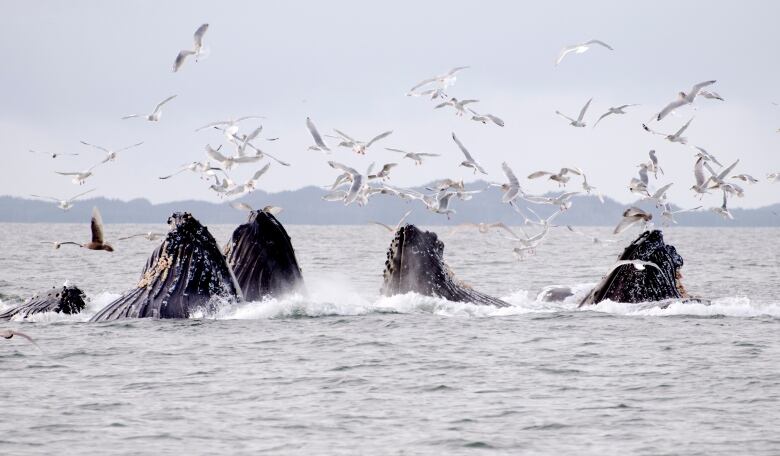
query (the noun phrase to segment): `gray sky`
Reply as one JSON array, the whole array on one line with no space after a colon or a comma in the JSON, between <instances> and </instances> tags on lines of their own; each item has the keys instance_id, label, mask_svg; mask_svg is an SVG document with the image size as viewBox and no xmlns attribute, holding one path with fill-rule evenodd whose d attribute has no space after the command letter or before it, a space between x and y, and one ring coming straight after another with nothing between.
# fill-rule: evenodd
<instances>
[{"instance_id":1,"label":"gray sky","mask_svg":"<svg viewBox=\"0 0 780 456\"><path fill-rule=\"evenodd\" d=\"M193 198L217 201L205 183L189 172L167 182L156 179L187 162L204 159L204 144L220 145L218 132L192 132L207 122L251 114L267 116L263 132L282 139L262 146L293 164L290 168L273 165L258 187L273 192L332 182L337 173L325 164L332 158L360 169L400 159L383 146L443 154L418 168L406 160L391 174L395 185L413 185L444 177L473 179L470 170L457 167L462 158L450 135L453 130L490 173L490 180L504 180L499 164L506 160L520 176L536 170L578 166L586 170L590 183L621 202L635 200L626 187L650 148L656 149L665 173L656 186L675 181L669 193L672 202L684 206L693 204L693 150L645 133L640 126L681 91L702 80L717 79L716 89L727 101L700 100L654 126L673 132L692 115L697 116L685 136L727 162L742 158L738 170L765 179L767 172L780 171L780 108L770 102L780 102L780 61L777 57L779 2L534 2L374 1L301 2L5 1L0 19L0 89L0 150L5 164L0 193L21 196L36 193L65 197L96 186L95 195L124 199L143 197L156 202ZM403 96L414 83L459 65L470 65L450 91L453 96L482 100L474 108L499 115L507 122L504 129L455 117L450 110L433 110L431 101ZM343 148L328 156L306 149L312 142L304 123L310 115L323 133L335 127L365 140L389 128L395 132L362 158ZM79 139L116 148L142 141L146 144L101 167L82 189L53 172L86 169L103 156L79 143ZM607 117L597 128L573 128L553 113L557 109L574 116L589 97L595 98L586 119L591 124L610 106L631 103L642 104L628 115ZM196 64L190 61L175 75L170 69L178 50L191 46L192 32L203 22L211 24L205 40L211 56ZM746 187L747 196L729 204L751 208L780 201L780 184L763 183ZM594 38L611 43L615 52L598 49L568 57L557 69L553 63L562 46ZM145 113L171 93L180 95L166 106L161 123L119 119L123 114ZM26 152L31 148L43 151L78 152L80 156L51 159ZM532 193L555 189L555 185L520 180ZM258 167L250 166L231 173L238 181L247 178ZM705 198L705 206L720 205L719 194Z\"/></svg>"}]
</instances>

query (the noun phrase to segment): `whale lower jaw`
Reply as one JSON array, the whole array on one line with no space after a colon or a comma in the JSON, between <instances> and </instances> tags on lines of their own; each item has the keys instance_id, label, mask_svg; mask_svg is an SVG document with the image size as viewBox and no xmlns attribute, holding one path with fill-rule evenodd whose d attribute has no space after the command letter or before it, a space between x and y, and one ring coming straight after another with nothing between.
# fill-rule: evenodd
<instances>
[{"instance_id":1,"label":"whale lower jaw","mask_svg":"<svg viewBox=\"0 0 780 456\"><path fill-rule=\"evenodd\" d=\"M126 318L188 318L195 312L201 310L208 311L215 307L219 299L242 300L241 291L216 242L207 229L188 213L175 213L169 220L170 230L162 244L156 248L148 260L136 287L108 305L92 317L91 321L107 321Z\"/></svg>"},{"instance_id":2,"label":"whale lower jaw","mask_svg":"<svg viewBox=\"0 0 780 456\"><path fill-rule=\"evenodd\" d=\"M683 265L683 260L674 247L665 243L660 229L644 232L625 249L618 260L640 260L654 263L659 268L647 267L639 271L633 265L623 265L618 267L605 276L581 302L580 306L595 304L605 300L626 303L659 302L689 298L679 279L678 271Z\"/></svg>"},{"instance_id":3,"label":"whale lower jaw","mask_svg":"<svg viewBox=\"0 0 780 456\"><path fill-rule=\"evenodd\" d=\"M420 230L413 225L407 225L398 229L388 251L383 276L384 280L381 294L389 296L411 292L446 299L452 301L506 307L510 305L499 299L477 291L461 283L454 277L452 272L443 261L443 252L444 246L435 233Z\"/></svg>"},{"instance_id":4,"label":"whale lower jaw","mask_svg":"<svg viewBox=\"0 0 780 456\"><path fill-rule=\"evenodd\" d=\"M30 300L19 306L0 313L0 321L6 321L18 316L25 318L30 315L46 312L55 312L69 315L80 313L85 307L85 295L82 290L74 286L66 285L61 288L55 287L43 293L33 296Z\"/></svg>"},{"instance_id":5,"label":"whale lower jaw","mask_svg":"<svg viewBox=\"0 0 780 456\"><path fill-rule=\"evenodd\" d=\"M225 251L225 256L247 301L257 301L266 296L278 296L298 290L303 286L302 274L289 236L281 224L272 214L262 211L254 211L250 213L248 222L236 228Z\"/></svg>"}]
</instances>

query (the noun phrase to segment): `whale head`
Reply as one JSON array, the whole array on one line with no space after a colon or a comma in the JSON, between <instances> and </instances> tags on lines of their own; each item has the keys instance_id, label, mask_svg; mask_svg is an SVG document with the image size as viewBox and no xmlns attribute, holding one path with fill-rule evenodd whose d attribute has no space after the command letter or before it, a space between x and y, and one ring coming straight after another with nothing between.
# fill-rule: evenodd
<instances>
[{"instance_id":1,"label":"whale head","mask_svg":"<svg viewBox=\"0 0 780 456\"><path fill-rule=\"evenodd\" d=\"M687 298L688 296L680 281L682 276L680 270L683 265L683 260L674 247L665 243L661 230L653 230L644 232L625 249L617 261L630 260L638 260L652 263L658 267L652 267L639 269L629 264L619 266L610 271L602 280L579 305L595 304L607 299L615 302L634 303L661 301L671 299Z\"/></svg>"}]
</instances>

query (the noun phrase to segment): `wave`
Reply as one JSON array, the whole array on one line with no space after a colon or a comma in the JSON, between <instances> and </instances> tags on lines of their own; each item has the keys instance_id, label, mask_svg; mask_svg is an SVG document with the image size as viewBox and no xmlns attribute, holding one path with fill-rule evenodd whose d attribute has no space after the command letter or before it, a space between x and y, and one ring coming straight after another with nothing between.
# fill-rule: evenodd
<instances>
[{"instance_id":1,"label":"wave","mask_svg":"<svg viewBox=\"0 0 780 456\"><path fill-rule=\"evenodd\" d=\"M221 303L213 310L195 312L191 317L197 319L240 320L296 318L312 318L332 316L354 316L389 313L404 314L426 314L458 318L502 317L538 313L595 312L621 316L643 316L666 317L670 316L729 317L780 317L780 302L756 302L747 297L725 297L716 299L708 303L699 303L675 301L665 302L663 307L657 303L622 303L606 301L584 308L577 308L578 304L595 284L591 283L578 284L572 287L573 295L560 302L544 302L536 299L537 293L526 290L520 290L501 298L511 306L502 308L458 302L411 293L392 296L365 296L351 289L348 283L335 284L331 279L321 281L311 280L307 281L308 292L300 292L280 297L236 304L225 302ZM50 312L32 315L23 321L41 323L62 322L86 322L100 309L119 297L119 293L103 292L90 298L84 311L76 315L67 315ZM10 303L0 300L0 311L14 306ZM11 321L22 321L19 317Z\"/></svg>"}]
</instances>

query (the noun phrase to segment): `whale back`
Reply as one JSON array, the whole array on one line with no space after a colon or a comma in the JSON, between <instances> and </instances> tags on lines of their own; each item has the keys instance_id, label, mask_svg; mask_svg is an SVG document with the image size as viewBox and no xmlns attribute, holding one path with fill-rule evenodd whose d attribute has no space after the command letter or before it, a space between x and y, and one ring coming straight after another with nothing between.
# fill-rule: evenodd
<instances>
[{"instance_id":1,"label":"whale back","mask_svg":"<svg viewBox=\"0 0 780 456\"><path fill-rule=\"evenodd\" d=\"M266 296L276 296L290 292L302 285L302 276L289 235L279 221L270 213L263 211L251 211L248 222L236 228L225 251L225 257L234 274L246 300L251 301L259 300Z\"/></svg>"},{"instance_id":2,"label":"whale back","mask_svg":"<svg viewBox=\"0 0 780 456\"><path fill-rule=\"evenodd\" d=\"M502 307L509 306L506 302L477 291L459 282L444 262L444 245L435 233L421 230L410 224L398 229L387 253L381 293L386 296L413 292L428 296L436 296L452 301L491 305Z\"/></svg>"},{"instance_id":3,"label":"whale back","mask_svg":"<svg viewBox=\"0 0 780 456\"><path fill-rule=\"evenodd\" d=\"M90 321L105 321L126 318L187 318L197 309L209 310L214 303L213 298L241 299L241 291L215 240L206 227L201 225L190 213L173 213L168 222L171 228L165 239L154 251L147 261L136 288L126 293L97 313Z\"/></svg>"},{"instance_id":4,"label":"whale back","mask_svg":"<svg viewBox=\"0 0 780 456\"><path fill-rule=\"evenodd\" d=\"M623 265L616 268L604 277L601 281L581 302L580 306L597 303L607 299L616 302L630 303L651 302L688 297L678 280L678 271L683 265L683 260L674 247L665 243L661 230L653 230L644 232L625 249L617 260L640 260L654 263L659 268L646 267L642 270L637 270L633 265Z\"/></svg>"},{"instance_id":5,"label":"whale back","mask_svg":"<svg viewBox=\"0 0 780 456\"><path fill-rule=\"evenodd\" d=\"M0 321L5 321L18 316L25 318L29 315L46 312L54 312L66 314L79 314L85 307L85 296L84 292L75 286L66 285L61 288L54 287L51 289L35 295L23 304L19 306L0 313Z\"/></svg>"}]
</instances>

